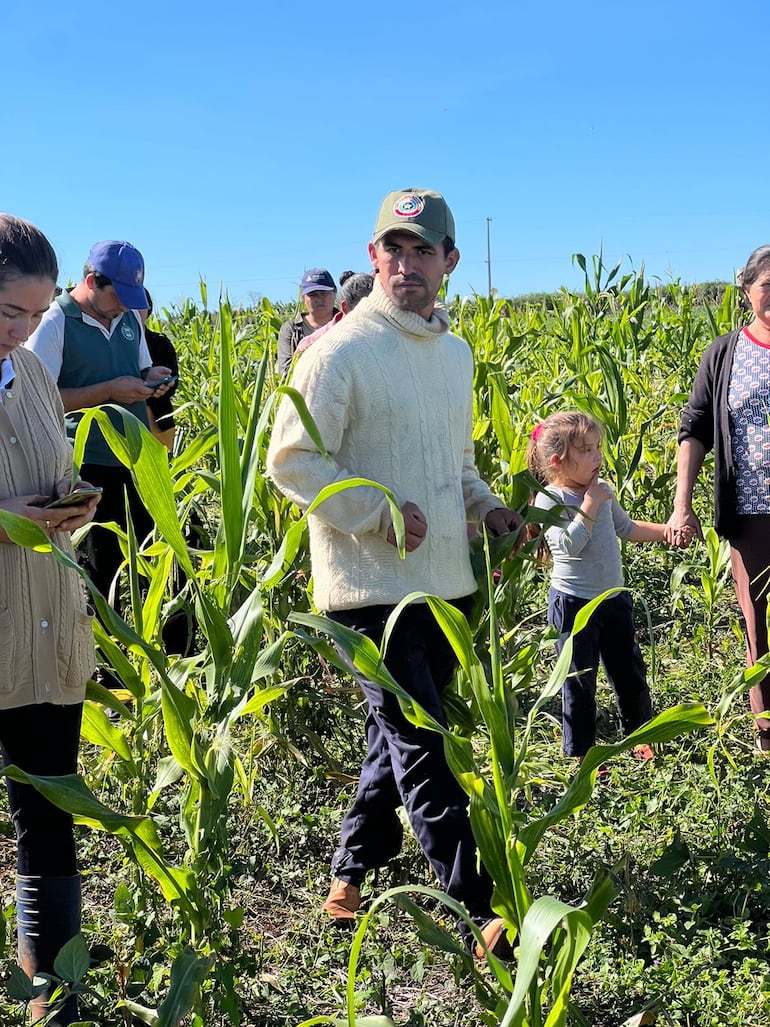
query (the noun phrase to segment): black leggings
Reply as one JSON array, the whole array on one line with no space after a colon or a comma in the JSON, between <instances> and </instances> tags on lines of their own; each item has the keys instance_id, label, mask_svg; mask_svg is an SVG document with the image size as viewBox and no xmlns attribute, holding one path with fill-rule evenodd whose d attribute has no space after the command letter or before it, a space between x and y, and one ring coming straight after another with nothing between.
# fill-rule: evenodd
<instances>
[{"instance_id":1,"label":"black leggings","mask_svg":"<svg viewBox=\"0 0 770 1027\"><path fill-rule=\"evenodd\" d=\"M39 704L0 710L0 753L4 766L13 764L31 775L58 776L76 773L83 704L70 705ZM72 816L50 803L36 788L6 779L11 815L17 836L17 873L24 875L47 876L71 876L77 873L77 867Z\"/></svg>"}]
</instances>

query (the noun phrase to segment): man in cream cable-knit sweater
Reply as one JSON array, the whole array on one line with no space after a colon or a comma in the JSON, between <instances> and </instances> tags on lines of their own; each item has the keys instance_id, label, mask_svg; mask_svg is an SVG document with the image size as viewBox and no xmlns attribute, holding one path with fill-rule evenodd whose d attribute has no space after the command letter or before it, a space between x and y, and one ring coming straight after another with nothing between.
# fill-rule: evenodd
<instances>
[{"instance_id":1,"label":"man in cream cable-knit sweater","mask_svg":"<svg viewBox=\"0 0 770 1027\"><path fill-rule=\"evenodd\" d=\"M296 366L291 384L303 395L330 457L322 456L304 429L292 402L285 398L278 411L268 455L268 472L280 489L304 509L325 485L361 476L385 485L396 495L404 517L407 555L399 558L387 502L381 491L370 487L348 488L325 502L308 518L315 604L331 618L380 642L392 607L412 591L436 594L468 614L476 584L469 559L467 521L484 522L492 535L520 529L521 518L495 498L476 471L472 440L472 355L466 342L449 332L447 313L435 303L442 281L459 262L451 211L439 193L411 188L388 194L381 207L369 253L377 277L372 294L310 349ZM367 752L354 802L342 823L341 844L332 861L334 878L324 909L338 922L351 924L361 902L360 887L368 870L384 865L401 850L402 830L396 809L403 804L413 830L446 893L464 903L491 949L502 956L508 948L503 921L491 913L492 882L482 866L480 870L467 812L467 797L447 765L441 735L409 724L393 694L355 672L368 703ZM385 663L398 683L440 722L446 723L440 697L456 666L454 654L426 604L414 603L401 614L388 646ZM460 925L469 946L471 934Z\"/></svg>"}]
</instances>

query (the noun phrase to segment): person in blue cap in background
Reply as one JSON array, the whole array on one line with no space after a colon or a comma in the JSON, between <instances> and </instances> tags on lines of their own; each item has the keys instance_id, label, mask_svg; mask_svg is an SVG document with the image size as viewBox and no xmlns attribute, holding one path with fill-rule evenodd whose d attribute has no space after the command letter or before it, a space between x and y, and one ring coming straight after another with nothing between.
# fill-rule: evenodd
<instances>
[{"instance_id":1,"label":"person in blue cap in background","mask_svg":"<svg viewBox=\"0 0 770 1027\"><path fill-rule=\"evenodd\" d=\"M171 385L156 385L172 373L168 367L152 365L139 312L148 306L144 286L144 260L139 250L126 241L110 240L92 245L80 283L60 294L52 303L26 344L38 357L58 385L65 409L67 437L73 442L82 409L112 404L133 414L148 427L147 399L164 394ZM136 536L141 543L154 525L139 497L129 471L112 452L98 426L93 424L89 433L81 473L85 479L104 489L96 520L101 523L114 521L126 529L125 499L127 495ZM91 579L103 595L108 598L123 557L114 532L96 527L90 530L80 549ZM111 409L107 411L115 427L122 432L122 418L119 411ZM119 590L116 586L113 604L119 610Z\"/></svg>"},{"instance_id":2,"label":"person in blue cap in background","mask_svg":"<svg viewBox=\"0 0 770 1027\"><path fill-rule=\"evenodd\" d=\"M282 377L286 375L298 346L302 340L330 322L338 312L335 305L336 297L336 287L333 277L327 269L314 268L304 272L300 288L306 310L291 320L284 322L280 329L278 339L278 357L276 370Z\"/></svg>"}]
</instances>

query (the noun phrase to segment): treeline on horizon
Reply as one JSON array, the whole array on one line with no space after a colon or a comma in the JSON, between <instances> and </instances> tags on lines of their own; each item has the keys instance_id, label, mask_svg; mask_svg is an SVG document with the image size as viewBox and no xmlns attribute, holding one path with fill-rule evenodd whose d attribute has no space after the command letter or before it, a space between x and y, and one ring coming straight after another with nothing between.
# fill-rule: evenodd
<instances>
[{"instance_id":1,"label":"treeline on horizon","mask_svg":"<svg viewBox=\"0 0 770 1027\"><path fill-rule=\"evenodd\" d=\"M681 289L689 293L693 302L697 306L707 303L718 304L722 301L726 289L735 283L719 280L713 280L700 283L678 283ZM520 309L530 306L544 306L549 310L554 309L557 300L564 295L562 290L550 292L535 292L517 295L506 299L512 309ZM676 299L670 288L671 283L663 283L650 286L650 292L664 305L674 308L676 304ZM567 292L578 295L582 294L582 290L566 290ZM505 298L498 295L496 298Z\"/></svg>"}]
</instances>

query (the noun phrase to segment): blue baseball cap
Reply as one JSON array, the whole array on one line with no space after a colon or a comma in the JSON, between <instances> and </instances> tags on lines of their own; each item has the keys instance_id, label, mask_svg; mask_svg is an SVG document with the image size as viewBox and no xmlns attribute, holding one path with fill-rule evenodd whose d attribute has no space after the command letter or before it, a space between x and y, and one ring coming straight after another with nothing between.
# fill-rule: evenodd
<instances>
[{"instance_id":1,"label":"blue baseball cap","mask_svg":"<svg viewBox=\"0 0 770 1027\"><path fill-rule=\"evenodd\" d=\"M328 270L320 268L314 268L305 271L301 283L301 292L303 296L315 291L336 291L336 286L333 278Z\"/></svg>"},{"instance_id":2,"label":"blue baseball cap","mask_svg":"<svg viewBox=\"0 0 770 1027\"><path fill-rule=\"evenodd\" d=\"M148 305L144 287L144 260L141 253L131 244L125 241L110 240L97 243L90 250L89 261L98 273L109 279L122 306L132 309L147 309Z\"/></svg>"}]
</instances>

